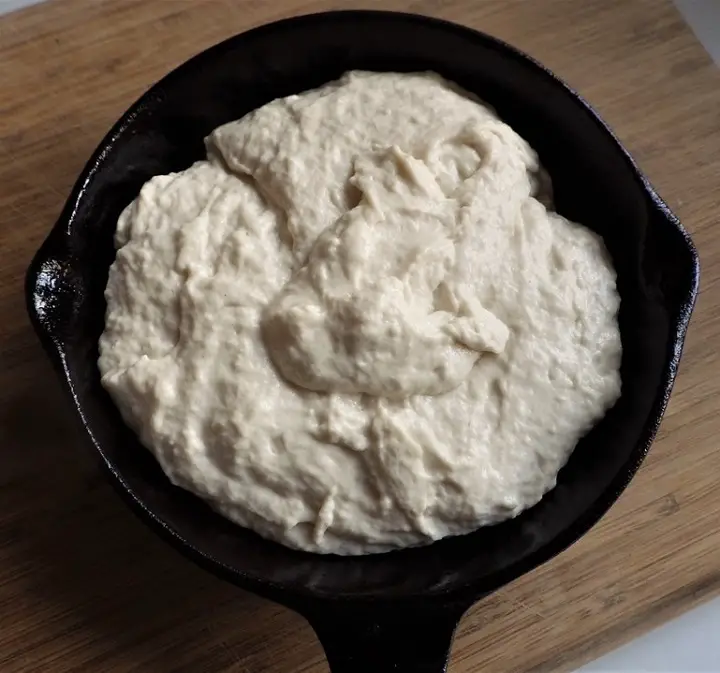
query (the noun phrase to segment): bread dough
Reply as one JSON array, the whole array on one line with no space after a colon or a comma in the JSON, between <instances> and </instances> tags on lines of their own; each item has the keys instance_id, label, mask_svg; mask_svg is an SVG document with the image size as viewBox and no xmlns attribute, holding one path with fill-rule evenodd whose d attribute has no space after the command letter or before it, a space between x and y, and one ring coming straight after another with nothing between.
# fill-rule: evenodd
<instances>
[{"instance_id":1,"label":"bread dough","mask_svg":"<svg viewBox=\"0 0 720 673\"><path fill-rule=\"evenodd\" d=\"M323 553L362 554L427 543L516 516L547 493L579 439L619 397L621 348L615 272L600 237L546 208L538 191L539 165L534 150L489 108L437 75L353 72L319 89L278 100L216 130L206 139L207 157L183 172L152 178L119 217L116 235L117 255L108 279L106 328L99 342L101 379L125 418L174 483L195 493L233 521L288 546Z\"/></svg>"}]
</instances>

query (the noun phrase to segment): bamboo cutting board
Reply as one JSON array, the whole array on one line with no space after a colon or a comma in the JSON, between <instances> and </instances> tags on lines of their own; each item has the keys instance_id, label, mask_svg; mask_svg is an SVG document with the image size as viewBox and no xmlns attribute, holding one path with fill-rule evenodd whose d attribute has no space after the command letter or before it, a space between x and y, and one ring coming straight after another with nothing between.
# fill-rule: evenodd
<instances>
[{"instance_id":1,"label":"bamboo cutting board","mask_svg":"<svg viewBox=\"0 0 720 673\"><path fill-rule=\"evenodd\" d=\"M720 384L720 362L715 343L720 331L720 74L668 1L659 0L430 0L347 3L319 0L54 0L0 19L0 668L1 672L256 672L327 671L327 664L309 626L293 613L224 584L194 567L148 532L122 505L105 482L29 326L24 312L22 278L31 257L55 219L77 173L107 128L138 95L165 72L203 48L251 26L287 15L340 7L395 8L436 15L485 30L534 55L581 92L609 122L696 239L703 266L702 291L672 402L652 452L630 488L599 526L566 553L474 607L462 621L453 650L451 673L491 673L569 670L720 591L720 419L714 415Z\"/></svg>"}]
</instances>

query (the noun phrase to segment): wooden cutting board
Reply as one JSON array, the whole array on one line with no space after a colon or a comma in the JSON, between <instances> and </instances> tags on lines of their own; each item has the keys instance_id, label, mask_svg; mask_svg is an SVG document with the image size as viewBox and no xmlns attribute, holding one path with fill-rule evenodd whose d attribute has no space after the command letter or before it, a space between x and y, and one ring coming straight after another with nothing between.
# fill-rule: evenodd
<instances>
[{"instance_id":1,"label":"wooden cutting board","mask_svg":"<svg viewBox=\"0 0 720 673\"><path fill-rule=\"evenodd\" d=\"M309 626L293 613L215 580L170 550L129 513L106 484L30 328L24 312L22 278L31 257L53 223L77 173L110 124L153 81L197 51L253 25L293 14L351 5L323 0L55 0L0 19L0 668L1 672L254 672L327 671L327 664ZM714 415L720 383L720 358L716 350L720 315L720 74L669 2L662 0L386 0L352 5L404 9L448 18L490 32L534 55L581 92L611 124L696 239L703 265L703 288L674 395L657 442L637 478L603 522L569 551L476 606L463 620L454 647L450 671L490 673L569 670L720 591L720 418Z\"/></svg>"}]
</instances>

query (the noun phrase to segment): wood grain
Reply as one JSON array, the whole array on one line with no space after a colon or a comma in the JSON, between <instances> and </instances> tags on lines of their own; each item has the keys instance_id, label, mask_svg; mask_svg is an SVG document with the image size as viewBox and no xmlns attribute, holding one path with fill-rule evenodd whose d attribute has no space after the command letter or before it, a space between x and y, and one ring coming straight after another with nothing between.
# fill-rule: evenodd
<instances>
[{"instance_id":1,"label":"wood grain","mask_svg":"<svg viewBox=\"0 0 720 673\"><path fill-rule=\"evenodd\" d=\"M720 75L670 4L664 0L418 0L348 3L319 0L162 0L56 0L0 19L0 456L0 669L3 673L43 671L254 672L326 671L327 665L309 626L291 612L235 589L198 570L154 537L121 505L104 481L28 325L23 306L22 280L27 264L57 215L77 173L109 125L151 83L190 55L236 32L281 16L340 7L386 7L437 15L483 29L533 54L588 98L612 126L695 237L703 265L702 291L675 391L660 436L636 480L603 522L569 551L476 606L463 620L454 648L451 672L565 671L720 591L720 456L715 398L720 390L720 357L715 345L720 329L720 237L717 189L720 176Z\"/></svg>"}]
</instances>

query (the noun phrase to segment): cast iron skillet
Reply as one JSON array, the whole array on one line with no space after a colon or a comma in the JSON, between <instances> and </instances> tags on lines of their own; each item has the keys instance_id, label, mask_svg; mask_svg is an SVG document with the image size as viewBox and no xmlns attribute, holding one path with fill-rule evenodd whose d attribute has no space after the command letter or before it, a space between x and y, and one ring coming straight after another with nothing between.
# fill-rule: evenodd
<instances>
[{"instance_id":1,"label":"cast iron skillet","mask_svg":"<svg viewBox=\"0 0 720 673\"><path fill-rule=\"evenodd\" d=\"M579 96L532 59L491 37L446 22L408 14L350 11L303 16L270 24L232 38L189 60L149 90L113 127L82 172L59 219L33 261L27 276L27 303L32 321L117 489L136 512L171 544L214 574L298 611L309 620L323 643L333 672L444 671L454 629L463 612L475 601L553 557L584 534L601 517L629 483L648 450L666 407L698 287L699 263L691 240L607 127ZM539 504L514 520L422 548L366 557L329 557L291 551L223 520L195 497L171 485L149 453L126 427L100 383L96 360L105 307L103 292L114 253L112 238L119 213L151 176L183 169L204 155L203 138L216 126L239 117L273 99L315 87L354 69L403 71L435 70L480 96L535 147L553 179L557 207L561 214L590 226L603 236L616 266L622 302L619 318L624 349L622 364L623 395L613 409L579 444L552 491Z\"/></svg>"}]
</instances>

